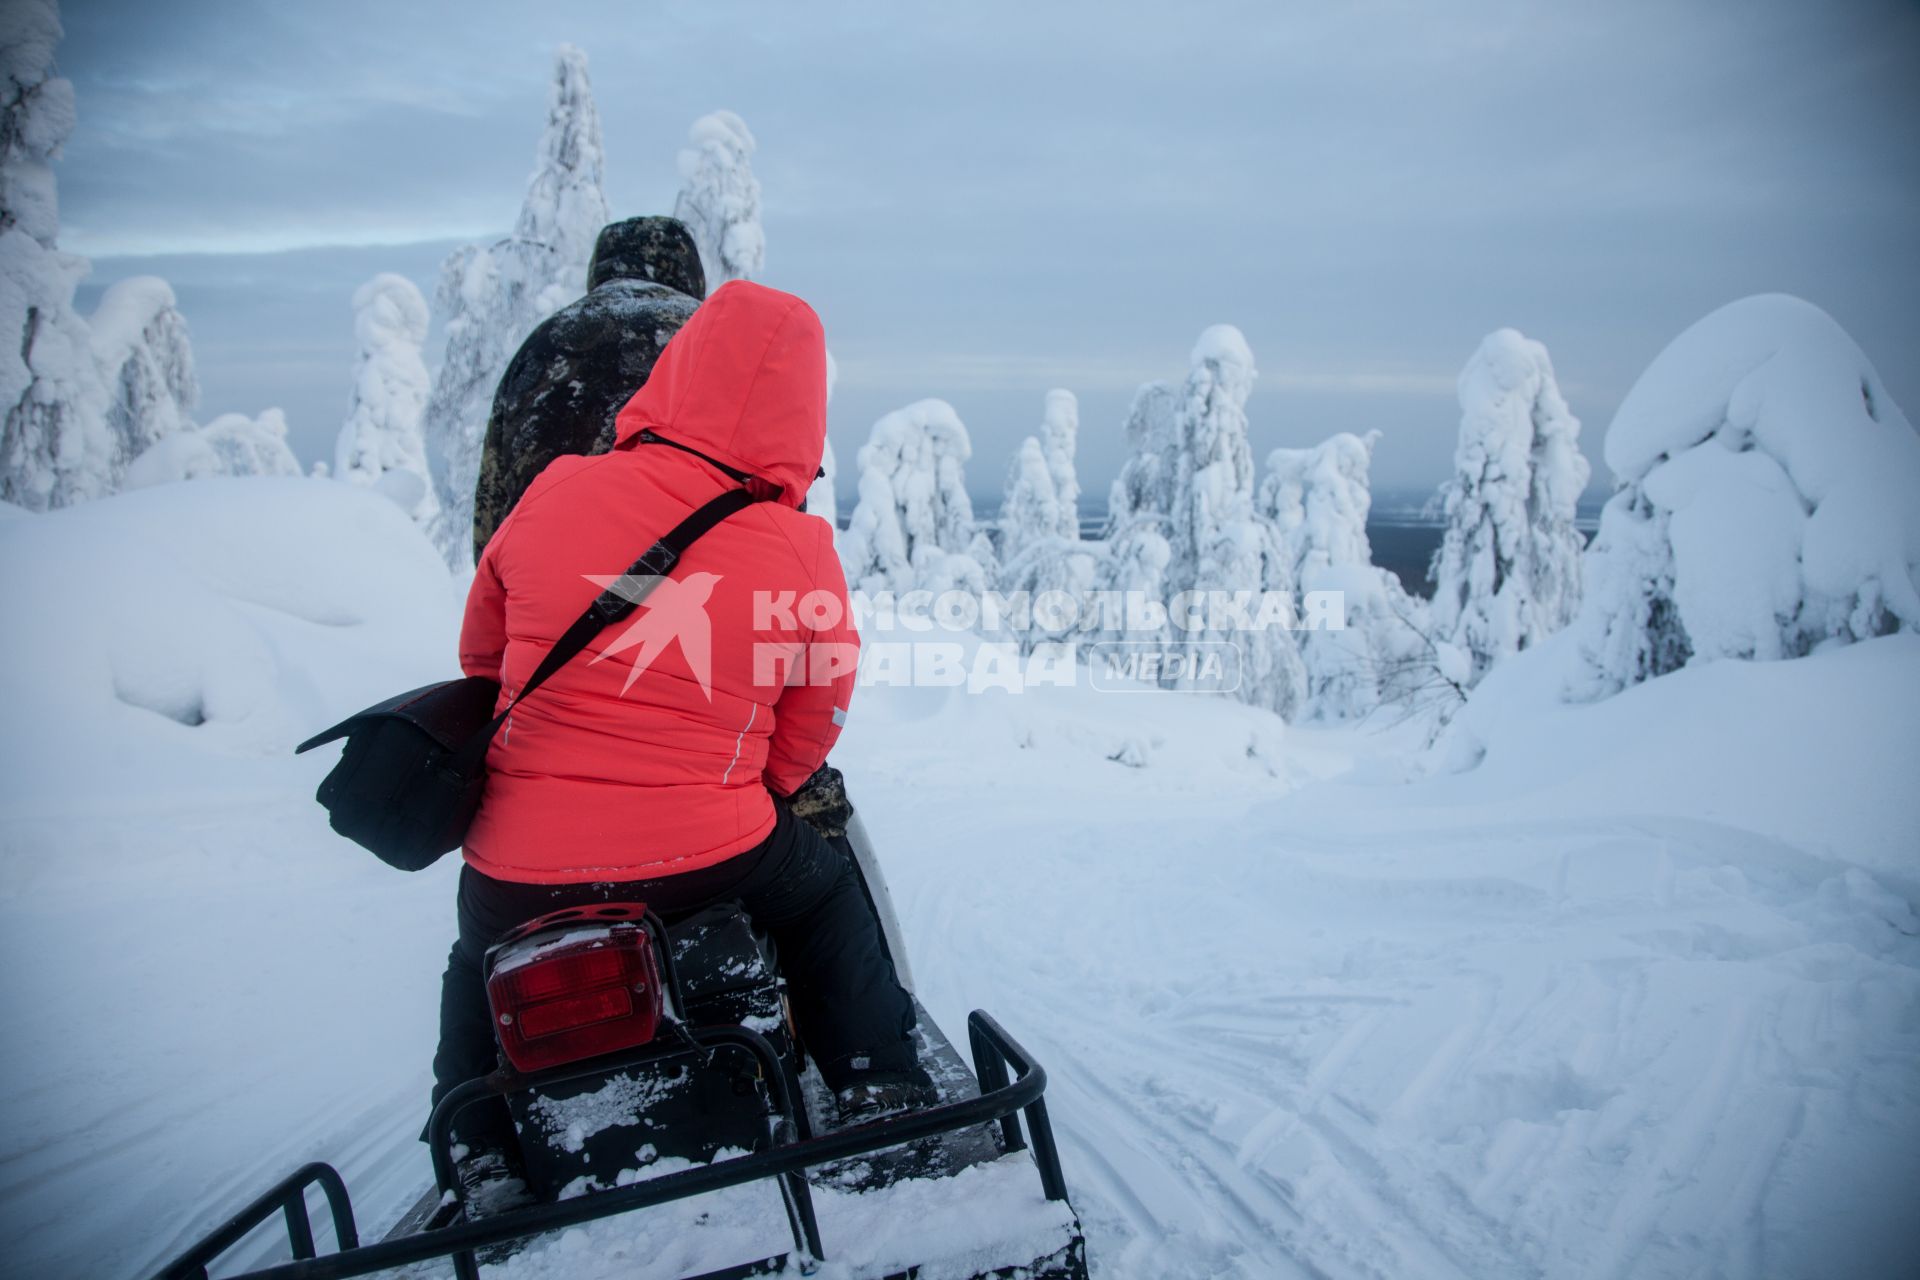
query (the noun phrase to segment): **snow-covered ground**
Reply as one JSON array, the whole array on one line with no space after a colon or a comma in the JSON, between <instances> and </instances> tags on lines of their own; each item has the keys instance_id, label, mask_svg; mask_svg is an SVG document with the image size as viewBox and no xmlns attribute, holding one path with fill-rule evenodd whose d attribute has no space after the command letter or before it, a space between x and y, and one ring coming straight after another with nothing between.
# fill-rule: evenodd
<instances>
[{"instance_id":1,"label":"snow-covered ground","mask_svg":"<svg viewBox=\"0 0 1920 1280\"><path fill-rule=\"evenodd\" d=\"M1579 708L1552 701L1553 643L1498 669L1435 752L1406 730L1287 730L1265 712L1200 697L1048 689L1002 696L933 689L865 689L837 758L885 858L924 1002L950 1032L985 1006L1040 1055L1097 1276L1871 1276L1912 1274L1920 1240L1910 1205L1920 1170L1920 639L1907 635L1784 663L1711 663ZM455 865L404 877L330 835L310 793L330 762L286 752L337 714L450 669L456 598L434 551L394 505L357 487L290 479L173 484L1 525L0 960L7 973L0 1142L0 1273L25 1277L141 1276L271 1178L312 1157L340 1165L369 1229L390 1222L428 1176L418 1143ZM612 1222L521 1259L514 1275L590 1275Z\"/></svg>"}]
</instances>

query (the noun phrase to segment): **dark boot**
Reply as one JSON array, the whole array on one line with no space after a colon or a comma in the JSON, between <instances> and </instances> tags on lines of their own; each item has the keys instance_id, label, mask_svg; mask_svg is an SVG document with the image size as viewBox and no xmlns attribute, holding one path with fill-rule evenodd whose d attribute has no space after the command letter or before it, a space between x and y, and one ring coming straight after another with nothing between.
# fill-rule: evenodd
<instances>
[{"instance_id":1,"label":"dark boot","mask_svg":"<svg viewBox=\"0 0 1920 1280\"><path fill-rule=\"evenodd\" d=\"M916 1068L910 1074L868 1079L842 1087L834 1094L841 1127L849 1127L936 1105L940 1099L924 1069Z\"/></svg>"},{"instance_id":2,"label":"dark boot","mask_svg":"<svg viewBox=\"0 0 1920 1280\"><path fill-rule=\"evenodd\" d=\"M523 1177L506 1150L484 1145L468 1149L456 1159L454 1169L459 1195L467 1221L475 1221L531 1205L535 1201Z\"/></svg>"}]
</instances>

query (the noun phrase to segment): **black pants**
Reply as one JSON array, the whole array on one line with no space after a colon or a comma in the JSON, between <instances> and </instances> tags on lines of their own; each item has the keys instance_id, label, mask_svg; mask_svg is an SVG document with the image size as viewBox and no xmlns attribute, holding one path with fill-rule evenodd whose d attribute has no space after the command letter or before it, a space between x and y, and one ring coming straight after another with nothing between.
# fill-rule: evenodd
<instances>
[{"instance_id":1,"label":"black pants","mask_svg":"<svg viewBox=\"0 0 1920 1280\"><path fill-rule=\"evenodd\" d=\"M827 1084L836 1090L864 1080L897 1078L914 1072L918 1061L910 1031L915 1021L912 1001L900 985L885 950L880 927L848 854L776 801L776 827L761 844L712 867L653 880L550 885L500 881L463 866L458 891L458 932L443 980L439 1047L434 1060L434 1103L461 1082L494 1071L498 1059L482 971L484 952L513 927L551 911L595 901L643 901L668 920L723 900L737 900L775 942L799 1029ZM504 1109L477 1105L464 1112L458 1130L468 1142L506 1121Z\"/></svg>"}]
</instances>

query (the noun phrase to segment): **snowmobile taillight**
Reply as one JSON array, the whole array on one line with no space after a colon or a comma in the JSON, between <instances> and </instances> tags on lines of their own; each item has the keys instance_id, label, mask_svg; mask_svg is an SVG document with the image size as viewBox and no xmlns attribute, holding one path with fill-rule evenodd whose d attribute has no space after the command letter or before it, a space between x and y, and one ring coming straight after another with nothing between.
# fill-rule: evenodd
<instances>
[{"instance_id":1,"label":"snowmobile taillight","mask_svg":"<svg viewBox=\"0 0 1920 1280\"><path fill-rule=\"evenodd\" d=\"M664 1001L659 961L643 907L586 907L553 914L515 932L488 955L487 991L499 1043L510 1065L524 1074L647 1044L654 1038L663 1015Z\"/></svg>"}]
</instances>

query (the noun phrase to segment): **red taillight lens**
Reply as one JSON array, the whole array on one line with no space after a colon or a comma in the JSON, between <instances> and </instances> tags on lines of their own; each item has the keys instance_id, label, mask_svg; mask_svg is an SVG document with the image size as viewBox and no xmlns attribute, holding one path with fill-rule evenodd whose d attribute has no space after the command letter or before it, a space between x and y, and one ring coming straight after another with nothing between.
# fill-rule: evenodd
<instances>
[{"instance_id":1,"label":"red taillight lens","mask_svg":"<svg viewBox=\"0 0 1920 1280\"><path fill-rule=\"evenodd\" d=\"M654 1037L664 1008L657 958L647 926L634 920L608 924L580 921L514 941L495 957L487 985L496 1031L508 1062L519 1072L533 1072L645 1044Z\"/></svg>"},{"instance_id":2,"label":"red taillight lens","mask_svg":"<svg viewBox=\"0 0 1920 1280\"><path fill-rule=\"evenodd\" d=\"M526 1007L518 1016L518 1024L523 1036L531 1040L630 1017L634 1005L627 991L616 988L605 988L577 996L565 997Z\"/></svg>"}]
</instances>

